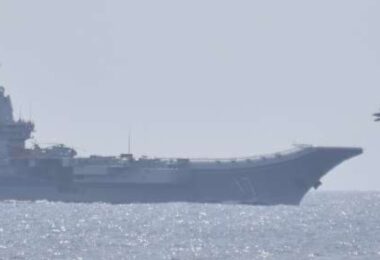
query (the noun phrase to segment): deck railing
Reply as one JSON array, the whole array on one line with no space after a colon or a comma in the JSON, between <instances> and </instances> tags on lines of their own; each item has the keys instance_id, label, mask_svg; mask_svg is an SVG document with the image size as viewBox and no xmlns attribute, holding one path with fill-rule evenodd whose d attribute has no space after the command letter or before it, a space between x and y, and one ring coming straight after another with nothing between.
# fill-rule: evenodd
<instances>
[{"instance_id":1,"label":"deck railing","mask_svg":"<svg viewBox=\"0 0 380 260\"><path fill-rule=\"evenodd\" d=\"M232 162L255 161L259 161L263 160L276 158L280 158L284 157L288 155L296 154L310 149L314 146L310 145L295 145L293 148L282 151L276 153L260 155L252 156L239 157L219 158L191 158L187 159L191 162L200 163L205 163L214 162L218 163L228 162ZM177 162L177 161L182 158L156 158L163 162L173 163Z\"/></svg>"}]
</instances>

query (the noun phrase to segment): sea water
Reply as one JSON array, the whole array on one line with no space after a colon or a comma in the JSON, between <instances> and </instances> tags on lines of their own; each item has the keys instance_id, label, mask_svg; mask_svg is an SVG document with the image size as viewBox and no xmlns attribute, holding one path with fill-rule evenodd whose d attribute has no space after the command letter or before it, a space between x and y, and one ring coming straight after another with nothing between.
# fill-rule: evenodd
<instances>
[{"instance_id":1,"label":"sea water","mask_svg":"<svg viewBox=\"0 0 380 260\"><path fill-rule=\"evenodd\" d=\"M30 202L4 201L0 203L0 259L174 259L334 259L380 259L380 192L314 192L307 196L300 207L292 206L266 206L193 204L185 203L114 205L100 203L86 204L61 203L44 201Z\"/></svg>"}]
</instances>

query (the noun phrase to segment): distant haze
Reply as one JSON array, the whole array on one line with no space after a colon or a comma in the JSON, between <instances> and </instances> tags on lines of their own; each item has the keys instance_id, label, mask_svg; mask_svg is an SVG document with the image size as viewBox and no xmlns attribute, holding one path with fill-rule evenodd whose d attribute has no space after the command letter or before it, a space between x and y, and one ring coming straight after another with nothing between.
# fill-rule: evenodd
<instances>
[{"instance_id":1,"label":"distant haze","mask_svg":"<svg viewBox=\"0 0 380 260\"><path fill-rule=\"evenodd\" d=\"M380 190L380 125L372 122L371 114L380 108L380 0L263 1L177 1L124 1L89 0L41 1L0 0L0 82L12 96L16 115L34 119L37 128L36 139L43 143L65 143L78 149L79 153L87 155L92 153L108 155L126 152L128 148L128 131L132 131L132 150L136 155L161 156L222 157L261 154L290 148L293 142L333 146L361 146L366 150L363 155L338 167L324 179L324 189Z\"/></svg>"}]
</instances>

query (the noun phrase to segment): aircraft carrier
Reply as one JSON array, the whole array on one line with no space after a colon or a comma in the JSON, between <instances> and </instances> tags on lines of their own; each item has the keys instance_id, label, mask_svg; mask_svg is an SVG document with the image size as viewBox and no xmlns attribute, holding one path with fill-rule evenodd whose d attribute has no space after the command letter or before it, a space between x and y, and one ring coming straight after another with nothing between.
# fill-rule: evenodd
<instances>
[{"instance_id":1,"label":"aircraft carrier","mask_svg":"<svg viewBox=\"0 0 380 260\"><path fill-rule=\"evenodd\" d=\"M112 157L97 156L79 157L74 149L61 145L55 145L45 148L35 145L29 148L24 144L31 138L35 127L33 122L17 119L15 121L10 97L5 94L5 89L0 86L0 200L41 200L71 202L145 203L183 202L206 203L223 203L261 205L274 205L278 204L299 205L305 194L313 188L317 189L321 184L321 178L340 163L362 153L362 148L328 147L298 146L291 150L268 155L240 158L216 159L197 159L177 158L169 159L141 157L137 159L130 153Z\"/></svg>"}]
</instances>

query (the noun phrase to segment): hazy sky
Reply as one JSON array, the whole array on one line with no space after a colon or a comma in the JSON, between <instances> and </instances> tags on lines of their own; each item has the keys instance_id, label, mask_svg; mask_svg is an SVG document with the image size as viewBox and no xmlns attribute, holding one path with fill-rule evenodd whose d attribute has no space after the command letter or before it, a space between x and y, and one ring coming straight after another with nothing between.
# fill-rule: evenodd
<instances>
[{"instance_id":1,"label":"hazy sky","mask_svg":"<svg viewBox=\"0 0 380 260\"><path fill-rule=\"evenodd\" d=\"M218 157L261 154L290 148L293 142L334 146L362 146L365 150L365 154L338 167L323 180L325 189L380 189L380 125L372 122L371 114L380 108L380 1L376 0L303 0L243 1L205 0L181 1L71 0L60 1L46 0L0 0L0 82L12 96L16 114L29 119L30 113L37 126L36 139L43 143L61 142L76 147L81 154L117 154L128 151L128 129L132 129L134 153L138 155L164 156Z\"/></svg>"}]
</instances>

